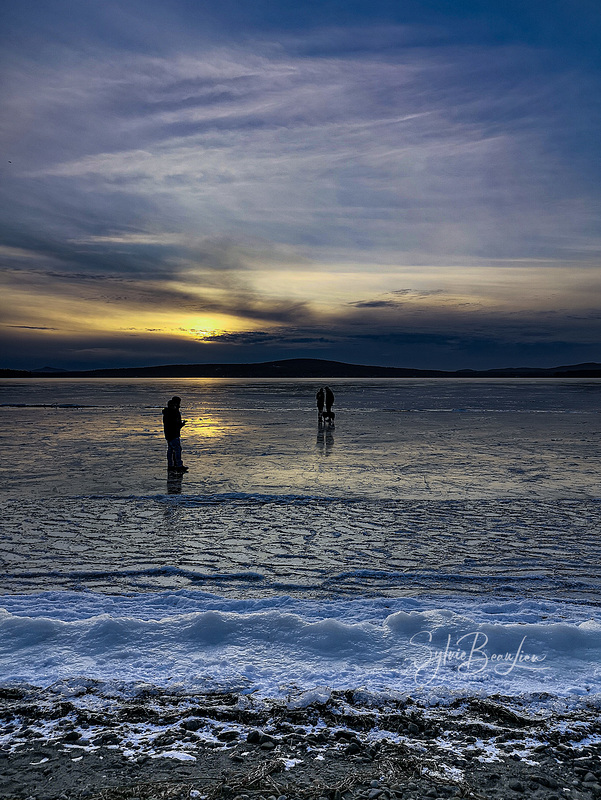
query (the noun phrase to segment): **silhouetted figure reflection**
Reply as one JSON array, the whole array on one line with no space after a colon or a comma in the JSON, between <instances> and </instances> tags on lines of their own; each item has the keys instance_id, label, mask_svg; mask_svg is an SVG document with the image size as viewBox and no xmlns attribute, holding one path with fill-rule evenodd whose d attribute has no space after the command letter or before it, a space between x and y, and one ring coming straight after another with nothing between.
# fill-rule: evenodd
<instances>
[{"instance_id":1,"label":"silhouetted figure reflection","mask_svg":"<svg viewBox=\"0 0 601 800\"><path fill-rule=\"evenodd\" d=\"M183 472L173 470L169 470L167 480L167 490L168 494L181 494L182 488Z\"/></svg>"},{"instance_id":2,"label":"silhouetted figure reflection","mask_svg":"<svg viewBox=\"0 0 601 800\"><path fill-rule=\"evenodd\" d=\"M316 448L321 454L326 456L330 455L334 445L334 428L324 424L320 421L318 428L316 444Z\"/></svg>"},{"instance_id":3,"label":"silhouetted figure reflection","mask_svg":"<svg viewBox=\"0 0 601 800\"><path fill-rule=\"evenodd\" d=\"M332 429L326 429L325 434L325 445L324 453L327 457L333 448L334 444L334 435Z\"/></svg>"}]
</instances>

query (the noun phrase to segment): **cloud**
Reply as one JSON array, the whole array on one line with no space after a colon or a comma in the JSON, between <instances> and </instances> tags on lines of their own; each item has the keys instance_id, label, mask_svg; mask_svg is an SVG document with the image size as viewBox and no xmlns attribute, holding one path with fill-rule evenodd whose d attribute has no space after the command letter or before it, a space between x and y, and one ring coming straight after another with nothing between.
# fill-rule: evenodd
<instances>
[{"instance_id":1,"label":"cloud","mask_svg":"<svg viewBox=\"0 0 601 800\"><path fill-rule=\"evenodd\" d=\"M582 63L554 60L550 53L523 43L472 39L475 27L415 24L331 25L238 39L188 33L175 13L155 51L116 38L109 47L94 33L95 46L20 54L7 61L0 140L11 166L0 165L3 220L0 241L1 282L12 298L6 319L23 333L38 327L87 339L108 335L101 325L162 341L158 331L169 331L165 353L178 341L188 354L187 336L212 348L325 348L411 341L411 335L450 348L448 336L476 342L560 341L590 343L598 334L599 176L596 171L598 80ZM109 3L105 21L117 37L119 9ZM456 38L462 29L470 45Z\"/></svg>"},{"instance_id":2,"label":"cloud","mask_svg":"<svg viewBox=\"0 0 601 800\"><path fill-rule=\"evenodd\" d=\"M9 325L6 327L12 328L28 330L51 331L57 330L57 328L46 327L42 326L20 325Z\"/></svg>"},{"instance_id":3,"label":"cloud","mask_svg":"<svg viewBox=\"0 0 601 800\"><path fill-rule=\"evenodd\" d=\"M266 299L241 286L210 294L199 289L195 291L158 284L107 277L90 279L86 276L77 276L37 273L33 274L20 271L7 285L13 287L12 311L7 309L7 313L14 313L19 304L19 293L23 300L26 314L30 298L34 294L43 299L41 305L46 305L54 297L54 307L48 310L50 314L60 314L63 307L67 326L72 307L71 301L78 302L80 314L95 318L104 309L107 314L113 306L120 315L134 317L144 311L145 315L159 311L163 319L170 314L177 320L177 315L226 315L234 319L278 323L296 320L307 323L314 318L308 304L275 297ZM29 327L24 324L15 327Z\"/></svg>"},{"instance_id":4,"label":"cloud","mask_svg":"<svg viewBox=\"0 0 601 800\"><path fill-rule=\"evenodd\" d=\"M442 289L434 289L426 290L422 289L418 290L412 289L401 289L390 292L394 295L404 297L410 296L419 297L429 297L435 295L442 294L446 291Z\"/></svg>"},{"instance_id":5,"label":"cloud","mask_svg":"<svg viewBox=\"0 0 601 800\"><path fill-rule=\"evenodd\" d=\"M390 299L379 299L355 301L348 304L354 307L361 309L398 309L406 304L410 301L423 299L445 294L445 290L441 289L422 289L418 290L410 289L401 289L389 292Z\"/></svg>"},{"instance_id":6,"label":"cloud","mask_svg":"<svg viewBox=\"0 0 601 800\"><path fill-rule=\"evenodd\" d=\"M119 220L135 225L131 209L139 208L170 237L196 228L202 235L217 229L229 236L248 235L294 245L351 246L360 251L380 246L401 253L416 252L451 255L528 256L541 249L590 246L595 214L582 199L568 165L548 147L558 124L565 129L570 90L560 74L540 77L544 64L524 48L395 50L384 56L368 40L362 52L338 57L301 55L264 46L264 51L221 47L205 49L202 56L149 57L137 56L81 64L80 70L54 73L25 94L41 119L43 135L29 136L28 166L19 173L29 186L66 187L89 200L113 197L115 215L103 204L115 236L119 236ZM45 151L44 163L31 163L40 151ZM66 133L70 129L79 131L75 142ZM123 234L150 235L138 228Z\"/></svg>"},{"instance_id":7,"label":"cloud","mask_svg":"<svg viewBox=\"0 0 601 800\"><path fill-rule=\"evenodd\" d=\"M396 300L373 300L371 301L359 301L349 304L357 308L398 308L399 304Z\"/></svg>"}]
</instances>

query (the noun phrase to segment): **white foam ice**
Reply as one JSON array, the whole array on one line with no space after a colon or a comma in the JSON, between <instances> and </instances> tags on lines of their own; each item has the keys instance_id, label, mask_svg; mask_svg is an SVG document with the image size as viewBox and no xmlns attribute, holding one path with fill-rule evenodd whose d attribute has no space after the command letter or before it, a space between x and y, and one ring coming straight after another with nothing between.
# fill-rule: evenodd
<instances>
[{"instance_id":1,"label":"white foam ice","mask_svg":"<svg viewBox=\"0 0 601 800\"><path fill-rule=\"evenodd\" d=\"M292 704L300 708L328 697L331 690L362 689L376 693L388 692L435 699L447 696L502 694L512 696L541 693L564 698L583 698L595 703L601 695L601 622L592 607L561 602L525 600L508 601L461 598L384 598L319 601L286 597L233 599L202 593L182 591L111 597L92 593L62 592L6 596L0 599L0 680L44 686L85 675L88 680L152 686L234 690L269 697L292 696Z\"/></svg>"}]
</instances>

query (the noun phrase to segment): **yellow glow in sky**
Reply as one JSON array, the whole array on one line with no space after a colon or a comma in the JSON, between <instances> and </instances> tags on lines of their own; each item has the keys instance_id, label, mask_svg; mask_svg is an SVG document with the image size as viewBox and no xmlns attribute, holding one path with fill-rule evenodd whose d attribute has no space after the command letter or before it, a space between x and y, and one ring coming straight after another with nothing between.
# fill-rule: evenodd
<instances>
[{"instance_id":1,"label":"yellow glow in sky","mask_svg":"<svg viewBox=\"0 0 601 800\"><path fill-rule=\"evenodd\" d=\"M364 264L290 265L280 268L258 269L251 273L229 269L224 277L212 275L213 285L207 285L205 273L188 271L171 281L115 280L111 278L77 281L73 279L49 286L36 276L28 283L9 278L1 294L4 325L15 328L44 329L47 335L58 334L65 336L126 333L151 337L157 335L207 342L226 333L270 331L291 326L313 325L334 331L336 324L365 326L376 324L431 325L437 317L480 324L484 312L505 315L564 312L589 314L593 298L601 293L601 277L598 270L580 265L566 268L567 264L504 262L496 264L443 267ZM296 317L287 314L285 305L301 307ZM233 312L203 310L210 308L231 308Z\"/></svg>"}]
</instances>

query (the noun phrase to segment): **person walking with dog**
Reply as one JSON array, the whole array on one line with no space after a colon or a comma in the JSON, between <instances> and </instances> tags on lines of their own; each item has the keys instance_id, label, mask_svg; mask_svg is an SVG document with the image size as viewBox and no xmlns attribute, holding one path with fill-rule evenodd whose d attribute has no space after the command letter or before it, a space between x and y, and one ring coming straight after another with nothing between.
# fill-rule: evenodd
<instances>
[{"instance_id":1,"label":"person walking with dog","mask_svg":"<svg viewBox=\"0 0 601 800\"><path fill-rule=\"evenodd\" d=\"M326 414L330 414L332 411L332 407L334 403L334 394L328 385L325 388L325 402Z\"/></svg>"},{"instance_id":2,"label":"person walking with dog","mask_svg":"<svg viewBox=\"0 0 601 800\"><path fill-rule=\"evenodd\" d=\"M174 396L162 410L163 420L164 434L168 444L167 455L168 465L168 469L177 472L185 472L189 468L183 465L180 432L186 421L182 420L180 411L181 397Z\"/></svg>"}]
</instances>

